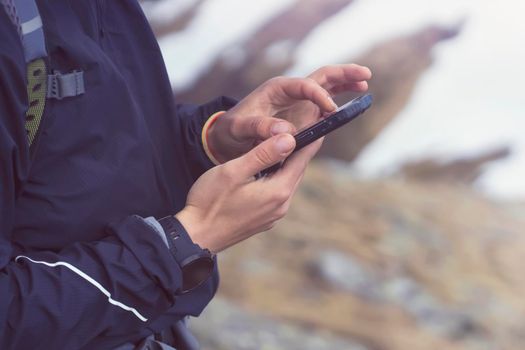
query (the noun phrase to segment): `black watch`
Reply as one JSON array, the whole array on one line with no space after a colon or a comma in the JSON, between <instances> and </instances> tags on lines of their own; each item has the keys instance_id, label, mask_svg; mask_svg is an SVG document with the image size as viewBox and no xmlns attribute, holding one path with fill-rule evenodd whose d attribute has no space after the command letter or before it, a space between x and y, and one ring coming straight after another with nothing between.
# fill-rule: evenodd
<instances>
[{"instance_id":1,"label":"black watch","mask_svg":"<svg viewBox=\"0 0 525 350\"><path fill-rule=\"evenodd\" d=\"M211 274L215 266L215 261L211 253L208 249L203 249L192 241L187 232L178 219L173 216L167 216L158 221L163 228L167 238L170 251L175 260L181 268L183 284L182 289L182 293L187 292L201 285Z\"/></svg>"}]
</instances>

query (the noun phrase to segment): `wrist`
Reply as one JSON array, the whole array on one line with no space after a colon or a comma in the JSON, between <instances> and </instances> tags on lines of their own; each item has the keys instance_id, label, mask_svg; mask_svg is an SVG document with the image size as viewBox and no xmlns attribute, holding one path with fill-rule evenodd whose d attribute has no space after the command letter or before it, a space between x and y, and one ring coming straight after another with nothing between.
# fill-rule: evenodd
<instances>
[{"instance_id":1,"label":"wrist","mask_svg":"<svg viewBox=\"0 0 525 350\"><path fill-rule=\"evenodd\" d=\"M188 235L193 242L201 247L201 248L210 250L213 254L217 253L217 250L209 239L209 234L205 234L210 231L207 230L202 220L196 219L194 214L192 213L190 209L186 207L181 211L174 215L174 216L184 227Z\"/></svg>"},{"instance_id":2,"label":"wrist","mask_svg":"<svg viewBox=\"0 0 525 350\"><path fill-rule=\"evenodd\" d=\"M185 293L195 289L205 282L209 277L214 269L215 263L212 253L208 250L199 246L196 242L193 241L182 223L174 216L167 216L157 221L162 227L168 241L168 247L174 259L179 266L182 273L182 284L178 292Z\"/></svg>"}]
</instances>

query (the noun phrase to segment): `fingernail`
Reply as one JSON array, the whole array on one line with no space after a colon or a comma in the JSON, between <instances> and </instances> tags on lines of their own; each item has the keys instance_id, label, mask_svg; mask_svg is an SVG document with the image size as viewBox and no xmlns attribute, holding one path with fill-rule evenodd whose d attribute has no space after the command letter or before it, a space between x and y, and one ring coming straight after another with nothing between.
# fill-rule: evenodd
<instances>
[{"instance_id":1,"label":"fingernail","mask_svg":"<svg viewBox=\"0 0 525 350\"><path fill-rule=\"evenodd\" d=\"M337 104L333 101L334 100L330 98L331 103L333 107L333 110L337 110L339 108Z\"/></svg>"},{"instance_id":2,"label":"fingernail","mask_svg":"<svg viewBox=\"0 0 525 350\"><path fill-rule=\"evenodd\" d=\"M284 155L290 152L293 147L293 139L287 135L283 135L277 139L276 144L277 151L282 155Z\"/></svg>"},{"instance_id":3,"label":"fingernail","mask_svg":"<svg viewBox=\"0 0 525 350\"><path fill-rule=\"evenodd\" d=\"M287 123L283 122L277 122L271 127L271 131L272 135L276 135L290 132L290 128Z\"/></svg>"},{"instance_id":4,"label":"fingernail","mask_svg":"<svg viewBox=\"0 0 525 350\"><path fill-rule=\"evenodd\" d=\"M370 78L371 78L373 74L370 68L365 66L364 65L365 70L366 70L369 77Z\"/></svg>"},{"instance_id":5,"label":"fingernail","mask_svg":"<svg viewBox=\"0 0 525 350\"><path fill-rule=\"evenodd\" d=\"M337 104L335 103L331 94L327 92L326 93L326 97L328 101L329 101L332 106L332 109L335 110L338 108Z\"/></svg>"}]
</instances>

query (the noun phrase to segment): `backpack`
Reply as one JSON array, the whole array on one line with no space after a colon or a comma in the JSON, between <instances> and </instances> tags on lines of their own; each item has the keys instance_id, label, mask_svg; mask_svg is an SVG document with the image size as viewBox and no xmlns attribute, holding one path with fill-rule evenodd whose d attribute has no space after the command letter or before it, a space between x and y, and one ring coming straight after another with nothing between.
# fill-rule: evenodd
<instances>
[{"instance_id":1,"label":"backpack","mask_svg":"<svg viewBox=\"0 0 525 350\"><path fill-rule=\"evenodd\" d=\"M25 126L29 145L32 149L38 134L47 99L59 99L80 95L85 92L83 71L74 71L65 75L55 70L48 75L48 61L43 26L41 18L35 0L0 0L9 18L16 28L23 46L25 59L27 66L27 91L29 106L25 116Z\"/></svg>"}]
</instances>

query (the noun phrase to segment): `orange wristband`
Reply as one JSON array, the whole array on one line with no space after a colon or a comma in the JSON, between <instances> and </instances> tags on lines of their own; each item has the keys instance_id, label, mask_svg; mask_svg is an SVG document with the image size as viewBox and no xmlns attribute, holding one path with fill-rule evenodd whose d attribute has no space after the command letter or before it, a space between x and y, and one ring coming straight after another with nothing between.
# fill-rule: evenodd
<instances>
[{"instance_id":1,"label":"orange wristband","mask_svg":"<svg viewBox=\"0 0 525 350\"><path fill-rule=\"evenodd\" d=\"M215 113L210 117L208 119L204 125L202 131L201 137L204 150L209 159L216 165L220 165L221 164L214 155L210 147L209 148L208 136L210 127L213 125L220 116L226 113L226 111L220 111Z\"/></svg>"}]
</instances>

